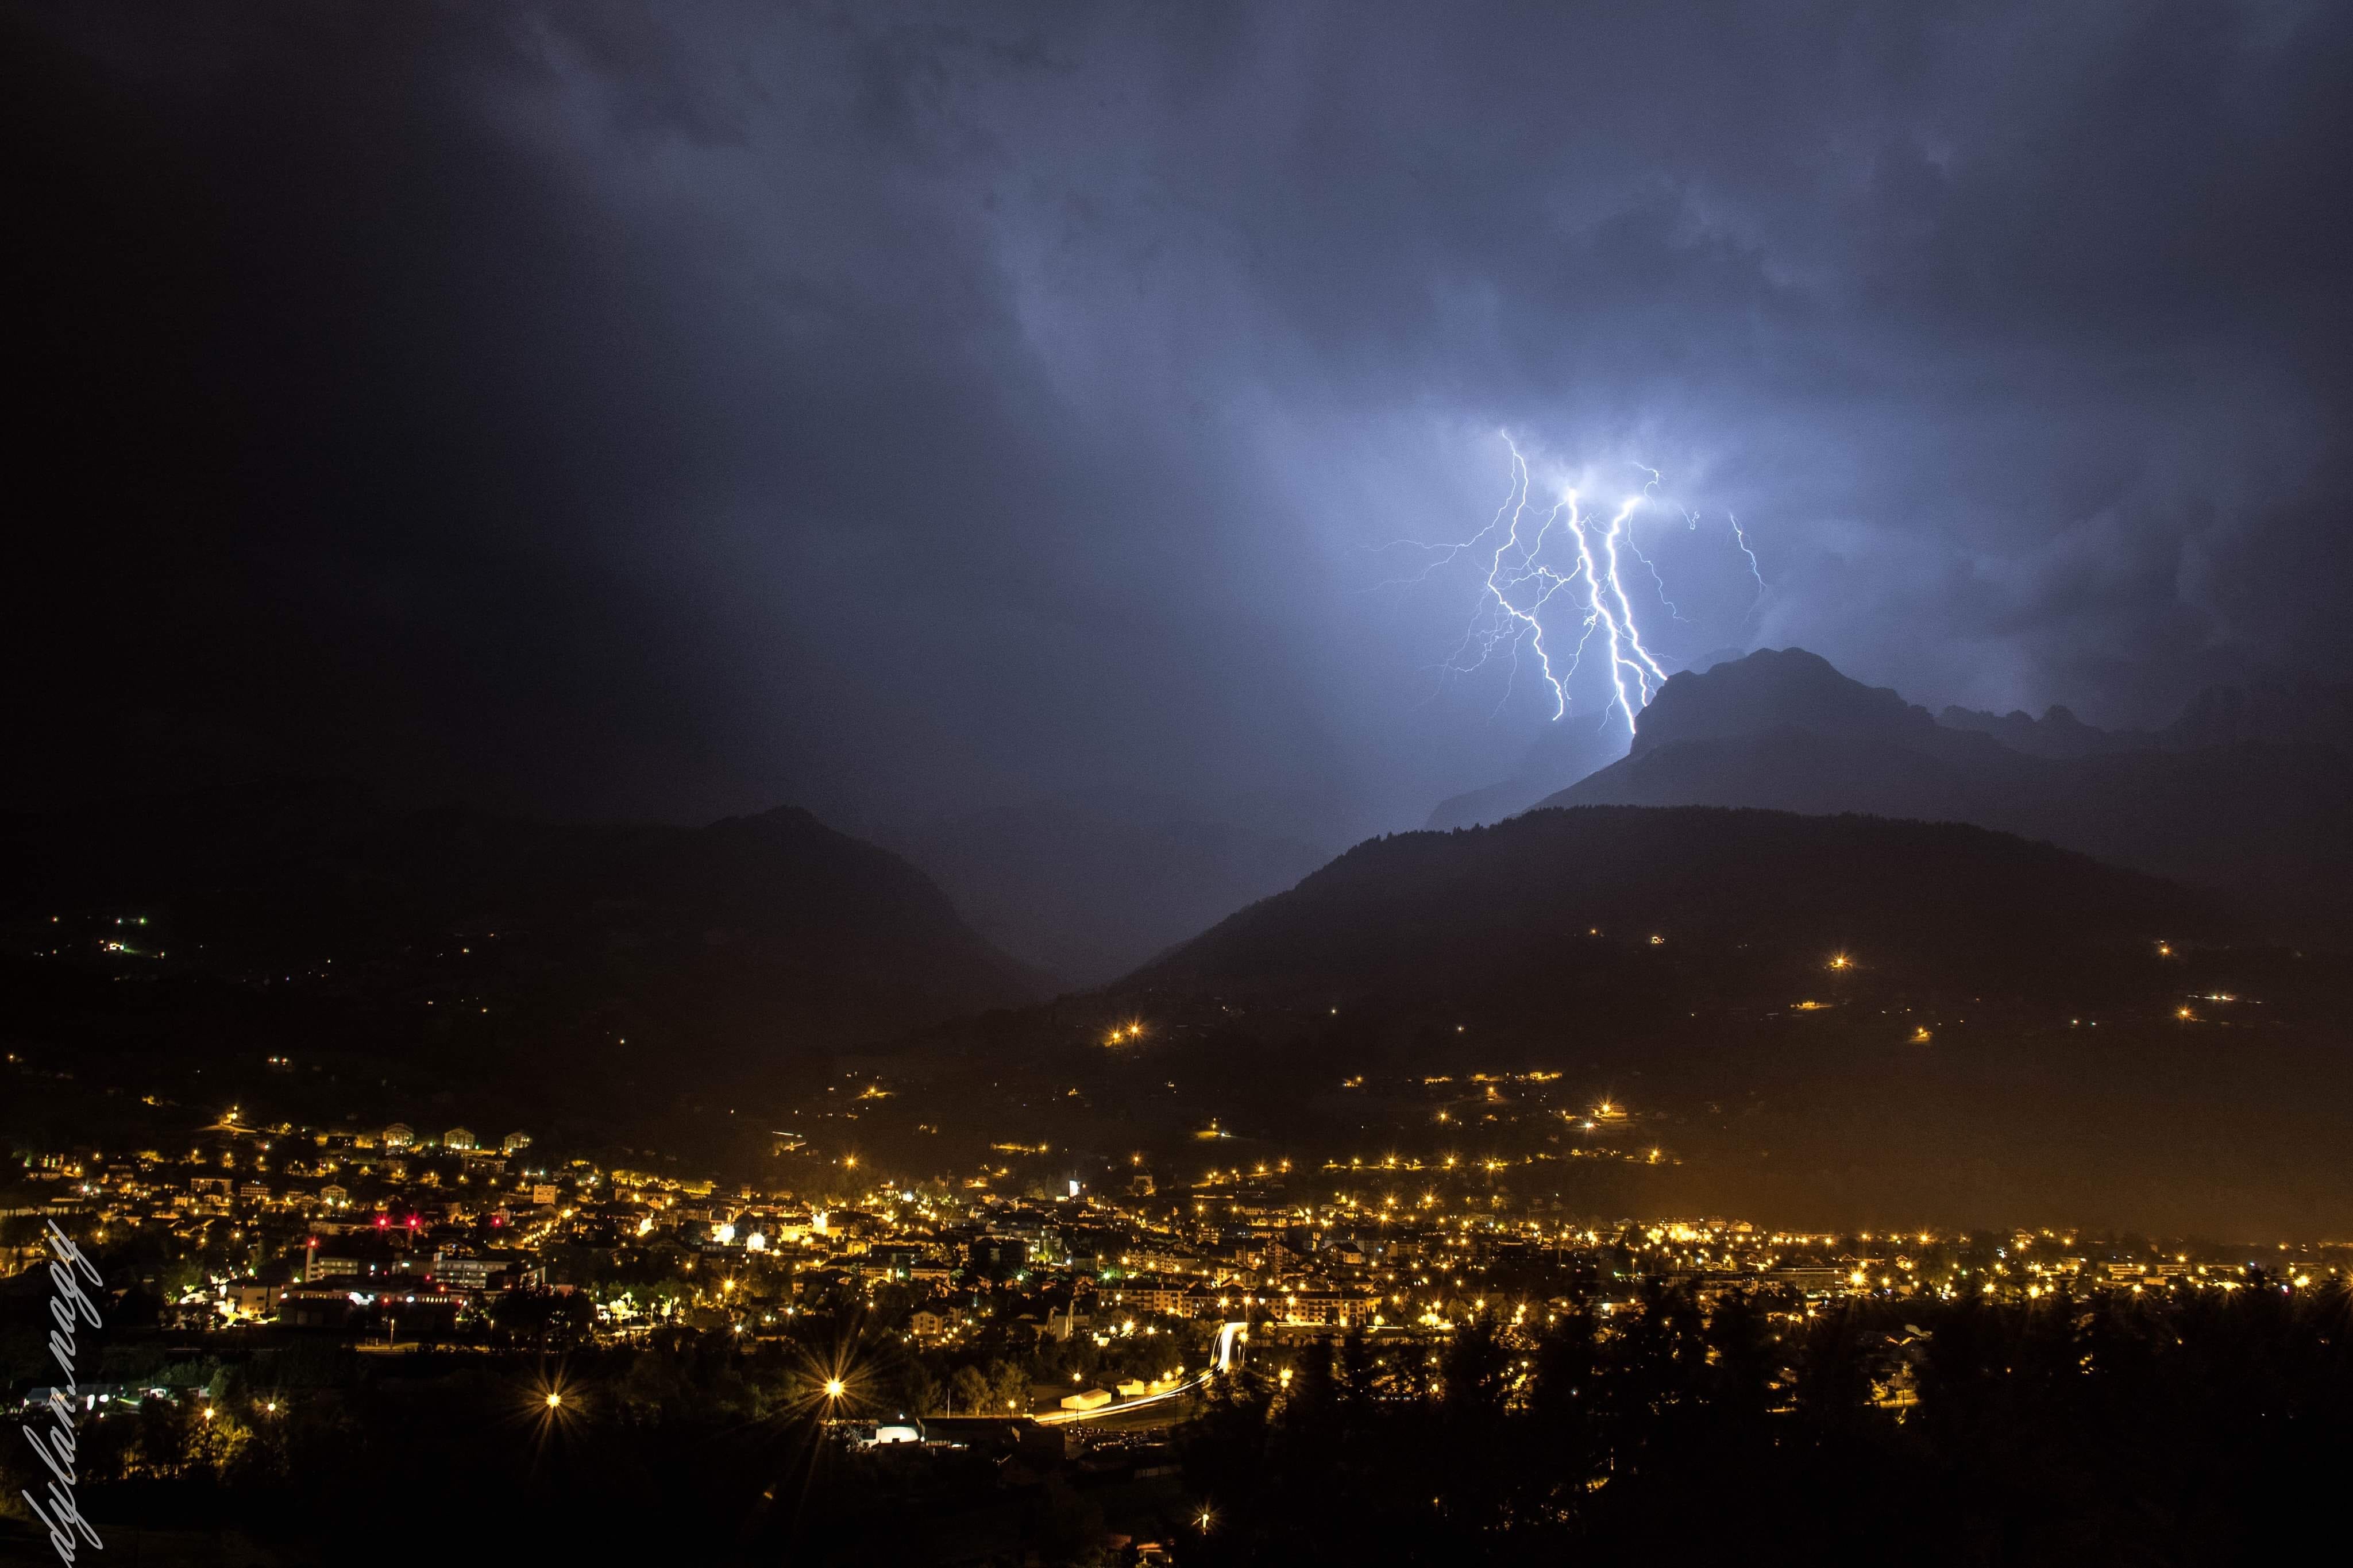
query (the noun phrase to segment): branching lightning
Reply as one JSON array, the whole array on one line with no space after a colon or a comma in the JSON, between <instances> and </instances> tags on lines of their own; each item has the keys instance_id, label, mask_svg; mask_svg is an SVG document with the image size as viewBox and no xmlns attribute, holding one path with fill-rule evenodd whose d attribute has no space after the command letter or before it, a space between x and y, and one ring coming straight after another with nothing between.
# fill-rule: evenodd
<instances>
[{"instance_id":1,"label":"branching lightning","mask_svg":"<svg viewBox=\"0 0 2353 1568\"><path fill-rule=\"evenodd\" d=\"M1662 574L1633 538L1632 520L1661 485L1660 470L1635 463L1649 478L1606 520L1587 511L1577 490L1565 486L1548 507L1535 498L1529 464L1517 444L1504 433L1511 464L1506 496L1486 526L1465 541L1434 545L1402 541L1432 555L1414 582L1466 555L1485 556L1486 569L1480 607L1444 668L1459 675L1507 657L1515 673L1525 649L1552 697L1554 720L1570 711L1570 685L1589 652L1605 666L1610 694L1602 717L1621 716L1631 733L1639 713L1667 679L1667 672L1647 645L1624 580L1621 555L1630 554L1649 572L1660 602L1674 620L1684 619L1668 594ZM1563 596L1580 620L1576 644L1559 664L1546 640L1546 611ZM1767 584L1746 534L1733 517L1732 532L1761 594ZM1696 530L1698 515L1683 511L1687 525Z\"/></svg>"},{"instance_id":2,"label":"branching lightning","mask_svg":"<svg viewBox=\"0 0 2353 1568\"><path fill-rule=\"evenodd\" d=\"M1750 546L1746 535L1737 521L1736 515L1727 513L1736 543L1746 560L1760 595L1765 591L1766 585L1757 559Z\"/></svg>"}]
</instances>

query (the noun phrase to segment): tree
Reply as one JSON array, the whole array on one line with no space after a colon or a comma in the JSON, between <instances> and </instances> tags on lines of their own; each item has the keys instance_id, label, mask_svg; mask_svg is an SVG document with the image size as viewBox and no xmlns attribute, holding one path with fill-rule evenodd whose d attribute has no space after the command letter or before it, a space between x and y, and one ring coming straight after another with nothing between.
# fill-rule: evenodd
<instances>
[{"instance_id":1,"label":"tree","mask_svg":"<svg viewBox=\"0 0 2353 1568\"><path fill-rule=\"evenodd\" d=\"M991 1386L988 1377L977 1367L967 1364L956 1369L949 1381L947 1392L952 1412L959 1410L965 1415L986 1414L991 1406Z\"/></svg>"}]
</instances>

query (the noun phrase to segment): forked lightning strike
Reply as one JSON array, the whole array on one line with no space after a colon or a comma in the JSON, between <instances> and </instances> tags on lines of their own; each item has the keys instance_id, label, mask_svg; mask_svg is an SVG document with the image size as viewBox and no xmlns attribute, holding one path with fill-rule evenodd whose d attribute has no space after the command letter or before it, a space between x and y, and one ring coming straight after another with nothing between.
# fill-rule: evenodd
<instances>
[{"instance_id":1,"label":"forked lightning strike","mask_svg":"<svg viewBox=\"0 0 2353 1568\"><path fill-rule=\"evenodd\" d=\"M1526 458L1506 433L1503 435L1511 457L1511 479L1504 500L1484 529L1461 543L1416 546L1439 552L1416 580L1493 541L1480 608L1445 667L1451 673L1469 673L1508 652L1515 670L1523 647L1530 652L1555 701L1555 721L1570 710L1569 686L1598 636L1612 696L1603 710L1622 714L1630 732L1668 674L1645 644L1621 569L1621 552L1631 554L1651 574L1660 602L1674 619L1682 620L1657 567L1632 539L1631 520L1660 482L1660 471L1637 463L1650 479L1603 522L1585 511L1577 491L1569 488L1532 519L1532 481ZM1558 668L1547 643L1544 611L1566 593L1582 621L1576 644ZM1731 530L1761 594L1766 584L1745 531L1734 518ZM1564 536L1558 565L1546 558L1556 529ZM1685 512L1685 521L1695 529L1697 515Z\"/></svg>"}]
</instances>

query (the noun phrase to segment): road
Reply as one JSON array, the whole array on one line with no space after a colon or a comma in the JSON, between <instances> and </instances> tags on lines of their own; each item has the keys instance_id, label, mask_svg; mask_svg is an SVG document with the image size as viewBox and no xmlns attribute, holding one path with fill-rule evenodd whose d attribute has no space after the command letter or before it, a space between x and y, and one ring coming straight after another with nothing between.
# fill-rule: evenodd
<instances>
[{"instance_id":1,"label":"road","mask_svg":"<svg viewBox=\"0 0 2353 1568\"><path fill-rule=\"evenodd\" d=\"M1222 1324L1213 1343L1211 1363L1199 1375L1161 1392L1110 1404L1091 1411L1060 1410L1038 1413L1031 1418L1040 1426L1060 1426L1103 1420L1165 1405L1198 1394L1218 1376L1240 1364L1248 1338L1247 1324L1236 1321Z\"/></svg>"}]
</instances>

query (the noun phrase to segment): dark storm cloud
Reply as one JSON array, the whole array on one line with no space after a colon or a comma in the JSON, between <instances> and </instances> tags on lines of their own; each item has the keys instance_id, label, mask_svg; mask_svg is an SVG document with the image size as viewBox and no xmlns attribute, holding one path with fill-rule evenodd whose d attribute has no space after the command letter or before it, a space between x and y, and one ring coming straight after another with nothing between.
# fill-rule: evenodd
<instances>
[{"instance_id":1,"label":"dark storm cloud","mask_svg":"<svg viewBox=\"0 0 2353 1568\"><path fill-rule=\"evenodd\" d=\"M1795 641L1930 702L2073 702L2097 718L2156 718L2198 684L2268 662L2346 672L2346 202L2348 18L2333 7L1543 7L1254 8L56 9L16 16L11 145L33 216L13 251L44 399L16 493L42 496L16 698L55 759L35 780L237 763L362 768L409 790L687 816L791 798L889 817L1092 782L1352 793L1384 820L1504 772L1542 710L1525 675L1440 682L1476 579L1382 587L1416 561L1375 547L1475 529L1502 492L1501 426L1570 468L1659 467L1703 527L1649 534L1690 624L1654 622L1668 654ZM1772 586L1759 600L1720 520L1747 523Z\"/></svg>"}]
</instances>

